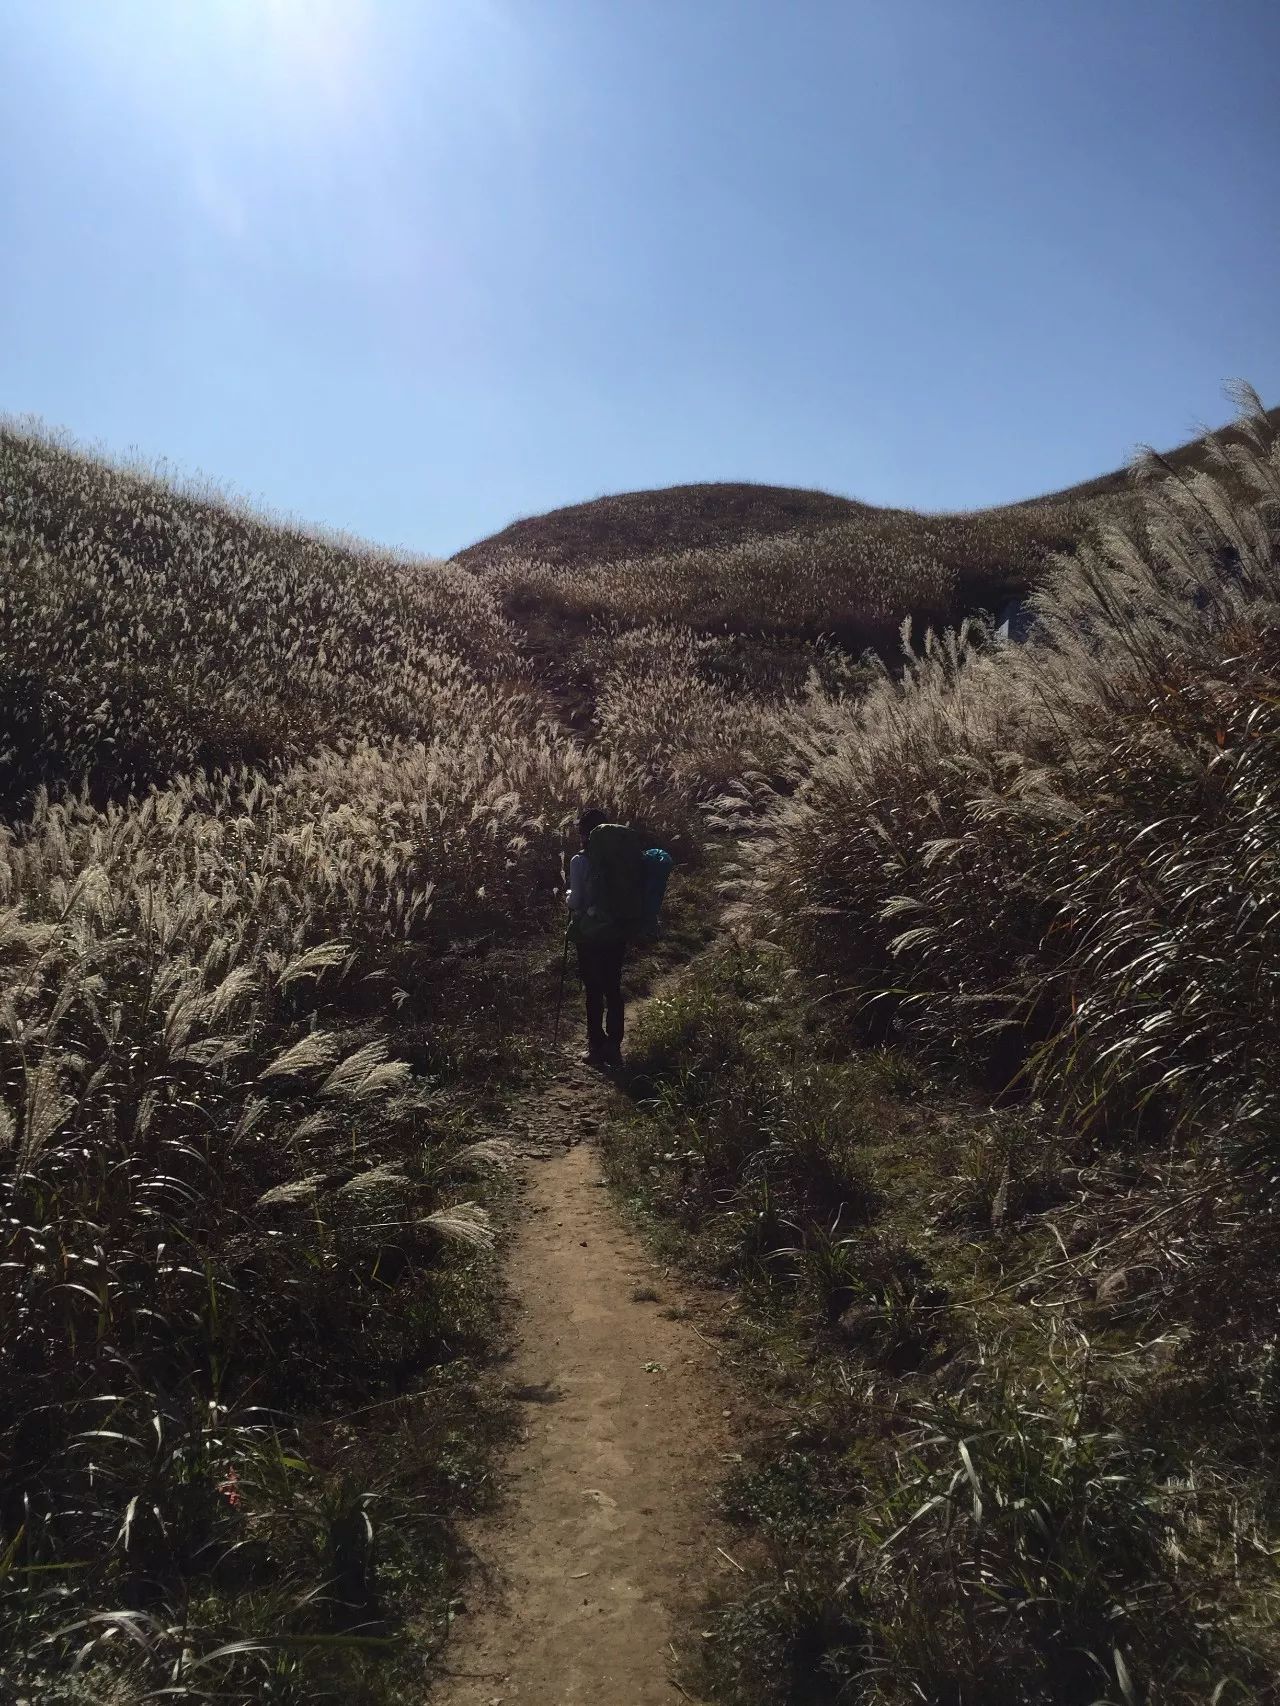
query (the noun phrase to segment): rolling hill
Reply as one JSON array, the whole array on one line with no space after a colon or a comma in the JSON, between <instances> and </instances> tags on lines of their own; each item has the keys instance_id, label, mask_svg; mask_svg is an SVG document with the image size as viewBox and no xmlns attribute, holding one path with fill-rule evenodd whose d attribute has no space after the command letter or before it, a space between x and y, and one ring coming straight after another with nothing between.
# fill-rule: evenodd
<instances>
[{"instance_id":1,"label":"rolling hill","mask_svg":"<svg viewBox=\"0 0 1280 1706\"><path fill-rule=\"evenodd\" d=\"M636 491L603 497L520 520L458 553L454 560L476 570L488 570L513 560L535 560L567 568L584 563L626 561L636 557L690 550L703 550L838 524L874 513L871 506L821 491L748 483L710 482Z\"/></svg>"},{"instance_id":2,"label":"rolling hill","mask_svg":"<svg viewBox=\"0 0 1280 1706\"><path fill-rule=\"evenodd\" d=\"M829 638L856 654L869 647L893 654L903 617L912 616L918 632L980 610L997 612L1038 580L1056 554L1072 550L1098 522L1130 514L1135 503L1132 477L1123 468L1068 489L997 508L944 515L877 507L830 493L743 483L694 484L608 496L520 520L458 553L452 562L479 575L496 593L506 617L528 634L538 655L547 656L602 624L621 629L672 623L706 636L729 634L805 643ZM1153 466L1177 473L1207 465L1212 455L1203 437L1162 455ZM1238 428L1214 436L1226 444L1238 442Z\"/></svg>"},{"instance_id":3,"label":"rolling hill","mask_svg":"<svg viewBox=\"0 0 1280 1706\"><path fill-rule=\"evenodd\" d=\"M456 553L452 561L484 573L519 560L566 568L740 545L798 532L811 533L854 523L883 527L890 536L906 517L937 523L983 519L993 526L996 518L1016 511L1039 510L1052 513L1062 505L1121 495L1131 483L1130 469L1125 466L1083 482L1009 505L946 516L878 506L820 490L741 482L704 482L633 491L596 498L518 520ZM1203 435L1159 455L1171 470L1183 471L1205 465L1207 441ZM1214 435L1228 443L1239 442L1239 430L1230 425ZM1280 408L1268 412L1270 423L1280 426Z\"/></svg>"},{"instance_id":4,"label":"rolling hill","mask_svg":"<svg viewBox=\"0 0 1280 1706\"><path fill-rule=\"evenodd\" d=\"M414 1695L461 1598L456 1519L487 1501L506 1413L502 1251L489 1216L528 1216L508 1177L550 1109L557 1139L575 1105L615 1187L743 1323L729 1362L764 1400L759 1422L724 1412L742 1449L716 1498L741 1535L710 1605L692 1589L698 1697L726 1706L799 1706L855 1685L865 1706L944 1700L1089 1706L1105 1696L1177 1705L1276 1699L1280 1056L1280 662L1280 421L1256 408L1234 430L1164 458L1168 478L1130 486L1120 474L1005 509L935 517L773 487L699 486L606 499L521 523L446 564L407 560L267 520L17 428L0 429L0 1635L10 1692L52 1703L165 1697L386 1706ZM586 800L634 824L677 857L655 995L627 1029L626 1103L567 1099L556 1086L562 858ZM967 629L919 645L903 667L871 668L856 650L996 600L1040 577L1038 645L995 648ZM667 1368L616 1334L616 1366L655 1394Z\"/></svg>"}]
</instances>

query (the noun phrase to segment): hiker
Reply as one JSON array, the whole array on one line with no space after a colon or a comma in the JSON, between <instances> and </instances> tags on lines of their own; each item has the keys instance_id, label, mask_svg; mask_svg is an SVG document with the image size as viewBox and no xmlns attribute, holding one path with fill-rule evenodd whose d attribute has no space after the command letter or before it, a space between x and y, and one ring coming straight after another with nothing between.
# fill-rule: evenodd
<instances>
[{"instance_id":1,"label":"hiker","mask_svg":"<svg viewBox=\"0 0 1280 1706\"><path fill-rule=\"evenodd\" d=\"M621 1047L625 1023L625 1002L620 986L628 941L622 928L610 916L602 894L598 905L593 883L588 847L593 831L608 824L605 812L588 808L578 820L581 849L570 861L567 902L570 912L570 936L574 943L585 994L588 1045L585 1059L589 1064L621 1066Z\"/></svg>"},{"instance_id":2,"label":"hiker","mask_svg":"<svg viewBox=\"0 0 1280 1706\"><path fill-rule=\"evenodd\" d=\"M588 1044L585 1060L592 1065L620 1067L626 1010L621 982L628 945L656 934L658 914L672 861L664 849L648 848L636 830L609 821L603 810L585 809L578 820L581 849L570 861L567 901L570 913L569 938L574 942L585 993Z\"/></svg>"}]
</instances>

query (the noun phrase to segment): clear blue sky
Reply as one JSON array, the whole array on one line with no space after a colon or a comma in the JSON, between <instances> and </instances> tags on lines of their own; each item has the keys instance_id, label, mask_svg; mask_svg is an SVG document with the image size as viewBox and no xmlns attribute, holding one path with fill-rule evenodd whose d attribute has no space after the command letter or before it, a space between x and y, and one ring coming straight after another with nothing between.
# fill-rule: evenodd
<instances>
[{"instance_id":1,"label":"clear blue sky","mask_svg":"<svg viewBox=\"0 0 1280 1706\"><path fill-rule=\"evenodd\" d=\"M699 479L744 478L827 487L872 501L945 509L1015 499L1114 467L1139 440L1169 445L1227 414L1221 382L1240 374L1280 401L1280 4L1259 0L4 0L0 39L0 406L34 412L90 441L167 457L295 514L422 550L450 551L520 515L614 490Z\"/></svg>"}]
</instances>

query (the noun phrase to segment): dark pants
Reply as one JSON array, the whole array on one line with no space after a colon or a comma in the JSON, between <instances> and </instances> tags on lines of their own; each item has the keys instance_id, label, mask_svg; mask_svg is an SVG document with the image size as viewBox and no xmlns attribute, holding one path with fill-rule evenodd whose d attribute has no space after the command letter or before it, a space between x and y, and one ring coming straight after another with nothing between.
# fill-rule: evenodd
<instances>
[{"instance_id":1,"label":"dark pants","mask_svg":"<svg viewBox=\"0 0 1280 1706\"><path fill-rule=\"evenodd\" d=\"M592 1053L615 1061L619 1059L624 1030L624 1002L621 987L621 980L626 949L626 942L578 942L577 947L578 964L585 991L588 1046Z\"/></svg>"}]
</instances>

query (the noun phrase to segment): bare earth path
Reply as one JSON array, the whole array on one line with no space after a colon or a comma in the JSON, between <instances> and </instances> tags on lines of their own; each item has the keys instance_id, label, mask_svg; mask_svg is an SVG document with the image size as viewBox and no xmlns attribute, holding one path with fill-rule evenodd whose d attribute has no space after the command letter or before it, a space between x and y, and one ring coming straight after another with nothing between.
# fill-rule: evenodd
<instances>
[{"instance_id":1,"label":"bare earth path","mask_svg":"<svg viewBox=\"0 0 1280 1706\"><path fill-rule=\"evenodd\" d=\"M671 1682L671 1611L685 1606L694 1583L726 1567L709 1530L707 1504L721 1472L729 1403L713 1350L689 1322L663 1312L680 1300L633 1234L622 1225L604 1184L594 1138L606 1118L607 1090L593 1075L574 1066L525 1109L528 1131L518 1132L527 1170L525 1198L509 1257L509 1280L518 1305L517 1343L508 1373L511 1390L525 1402L525 1432L509 1463L509 1496L499 1513L474 1520L466 1537L481 1565L448 1646L445 1677L433 1698L447 1706L662 1706L691 1698Z\"/></svg>"}]
</instances>

